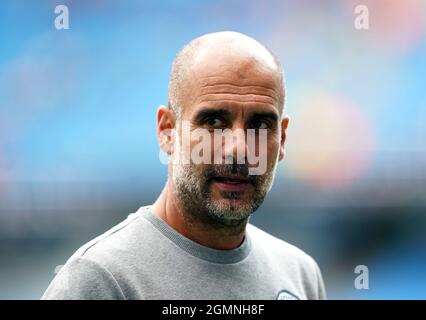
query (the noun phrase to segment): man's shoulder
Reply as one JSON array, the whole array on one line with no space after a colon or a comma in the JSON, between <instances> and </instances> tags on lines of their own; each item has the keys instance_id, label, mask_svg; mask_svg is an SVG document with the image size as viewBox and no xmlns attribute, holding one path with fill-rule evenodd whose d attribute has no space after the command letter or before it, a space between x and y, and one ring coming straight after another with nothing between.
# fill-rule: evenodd
<instances>
[{"instance_id":1,"label":"man's shoulder","mask_svg":"<svg viewBox=\"0 0 426 320\"><path fill-rule=\"evenodd\" d=\"M149 227L148 221L140 218L139 211L129 214L127 218L98 236L84 244L74 252L68 261L72 261L79 258L89 259L101 265L106 268L110 268L114 265L121 265L120 261L124 261L136 256L136 252L140 260L144 252L142 247L149 245L149 241L152 237L152 228Z\"/></svg>"},{"instance_id":2,"label":"man's shoulder","mask_svg":"<svg viewBox=\"0 0 426 320\"><path fill-rule=\"evenodd\" d=\"M260 250L264 254L279 262L284 261L288 265L293 267L310 268L316 268L316 262L310 255L301 249L294 245L269 233L250 223L247 227L247 229L256 249Z\"/></svg>"},{"instance_id":3,"label":"man's shoulder","mask_svg":"<svg viewBox=\"0 0 426 320\"><path fill-rule=\"evenodd\" d=\"M134 214L130 214L125 220L78 248L60 269L43 295L42 299L120 299L124 298L124 294L117 281L116 274L118 264L116 263L120 258L120 248L123 241L128 235L131 228L135 225L138 217Z\"/></svg>"},{"instance_id":4,"label":"man's shoulder","mask_svg":"<svg viewBox=\"0 0 426 320\"><path fill-rule=\"evenodd\" d=\"M306 299L325 299L326 295L321 272L317 263L311 256L296 246L274 236L251 224L249 224L247 228L253 243L255 253L259 255L262 260L273 270L278 274L284 274L293 281L296 286L302 288L299 292L303 292Z\"/></svg>"},{"instance_id":5,"label":"man's shoulder","mask_svg":"<svg viewBox=\"0 0 426 320\"><path fill-rule=\"evenodd\" d=\"M73 257L89 256L94 254L99 253L106 249L111 250L123 248L120 242L126 241L126 239L132 236L132 230L136 226L138 219L136 213L131 213L127 218L111 228L84 244L74 253Z\"/></svg>"}]
</instances>

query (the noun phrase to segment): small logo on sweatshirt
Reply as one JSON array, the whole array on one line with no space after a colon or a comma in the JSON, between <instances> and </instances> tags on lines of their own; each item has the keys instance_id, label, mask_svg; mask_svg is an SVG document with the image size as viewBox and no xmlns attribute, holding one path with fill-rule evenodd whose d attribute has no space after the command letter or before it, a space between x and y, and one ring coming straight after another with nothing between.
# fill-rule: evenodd
<instances>
[{"instance_id":1,"label":"small logo on sweatshirt","mask_svg":"<svg viewBox=\"0 0 426 320\"><path fill-rule=\"evenodd\" d=\"M299 297L298 297L295 295L286 290L283 290L279 291L277 296L276 299L277 300L300 300Z\"/></svg>"}]
</instances>

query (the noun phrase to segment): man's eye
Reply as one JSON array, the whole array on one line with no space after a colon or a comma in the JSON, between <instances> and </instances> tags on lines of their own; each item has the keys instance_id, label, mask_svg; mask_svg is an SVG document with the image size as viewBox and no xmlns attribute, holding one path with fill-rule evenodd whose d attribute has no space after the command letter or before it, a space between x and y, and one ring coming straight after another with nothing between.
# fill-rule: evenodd
<instances>
[{"instance_id":1,"label":"man's eye","mask_svg":"<svg viewBox=\"0 0 426 320\"><path fill-rule=\"evenodd\" d=\"M213 127L219 127L223 125L223 121L221 119L217 118L207 118L205 122L208 126Z\"/></svg>"},{"instance_id":2,"label":"man's eye","mask_svg":"<svg viewBox=\"0 0 426 320\"><path fill-rule=\"evenodd\" d=\"M252 127L255 129L267 129L269 128L269 124L265 121L261 120L256 120L252 122Z\"/></svg>"}]
</instances>

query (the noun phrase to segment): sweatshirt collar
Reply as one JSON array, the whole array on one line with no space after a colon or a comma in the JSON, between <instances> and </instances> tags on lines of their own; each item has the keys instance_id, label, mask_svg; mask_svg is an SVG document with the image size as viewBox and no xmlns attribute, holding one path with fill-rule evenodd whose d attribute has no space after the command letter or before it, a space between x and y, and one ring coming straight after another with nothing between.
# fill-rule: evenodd
<instances>
[{"instance_id":1,"label":"sweatshirt collar","mask_svg":"<svg viewBox=\"0 0 426 320\"><path fill-rule=\"evenodd\" d=\"M227 250L214 249L200 244L184 236L175 230L159 217L151 210L152 205L141 207L137 212L139 216L147 220L159 231L176 245L190 254L204 260L215 263L228 264L236 263L246 258L251 251L252 243L247 231L245 233L245 237L239 247L233 249Z\"/></svg>"}]
</instances>

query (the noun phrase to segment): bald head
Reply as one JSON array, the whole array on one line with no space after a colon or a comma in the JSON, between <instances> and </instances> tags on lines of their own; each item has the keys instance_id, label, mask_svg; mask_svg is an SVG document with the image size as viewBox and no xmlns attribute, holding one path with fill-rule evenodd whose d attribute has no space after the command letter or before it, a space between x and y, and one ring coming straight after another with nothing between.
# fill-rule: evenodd
<instances>
[{"instance_id":1,"label":"bald head","mask_svg":"<svg viewBox=\"0 0 426 320\"><path fill-rule=\"evenodd\" d=\"M233 86L238 86L252 83L261 86L270 87L270 91L281 114L284 103L284 83L282 69L277 59L266 47L255 40L243 34L235 32L219 32L204 35L193 40L180 51L173 62L169 85L169 105L179 117L185 107L194 102L194 91L200 87L200 79L204 79L216 77L221 77L223 82Z\"/></svg>"}]
</instances>

